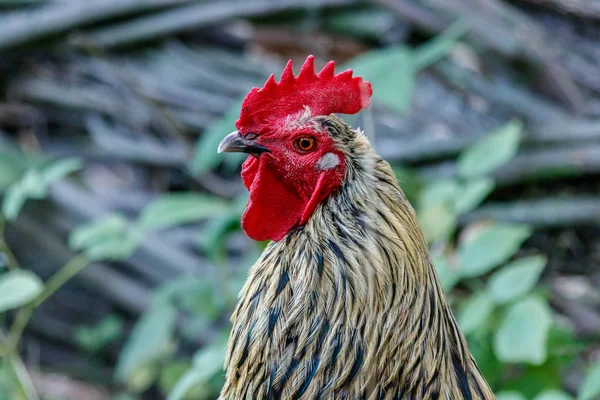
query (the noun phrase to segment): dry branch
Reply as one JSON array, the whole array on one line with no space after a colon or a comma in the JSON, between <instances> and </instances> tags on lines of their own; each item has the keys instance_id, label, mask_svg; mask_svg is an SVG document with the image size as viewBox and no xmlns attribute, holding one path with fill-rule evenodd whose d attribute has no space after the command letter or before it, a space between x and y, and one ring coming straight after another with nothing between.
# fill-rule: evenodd
<instances>
[{"instance_id":1,"label":"dry branch","mask_svg":"<svg viewBox=\"0 0 600 400\"><path fill-rule=\"evenodd\" d=\"M550 228L593 225L600 225L600 203L596 197L577 198L552 198L518 201L507 203L493 203L485 205L461 217L461 223L465 224L483 219L490 219L504 222L529 224L537 228Z\"/></svg>"},{"instance_id":2,"label":"dry branch","mask_svg":"<svg viewBox=\"0 0 600 400\"><path fill-rule=\"evenodd\" d=\"M567 147L553 147L524 151L516 156L509 164L496 171L493 175L499 185L503 186L531 181L540 181L600 173L600 144L580 144ZM426 180L453 178L458 176L457 165L453 162L445 162L434 166L424 167L419 170L419 175Z\"/></svg>"},{"instance_id":3,"label":"dry branch","mask_svg":"<svg viewBox=\"0 0 600 400\"><path fill-rule=\"evenodd\" d=\"M559 11L566 12L586 18L600 19L600 4L595 0L520 0L525 2L532 3L538 6L545 6Z\"/></svg>"},{"instance_id":4,"label":"dry branch","mask_svg":"<svg viewBox=\"0 0 600 400\"><path fill-rule=\"evenodd\" d=\"M271 0L239 1L222 1L204 2L197 4L191 4L174 9L161 12L104 28L93 30L83 35L78 35L71 37L74 43L86 46L104 48L122 46L144 41L152 40L169 35L218 24L231 19L243 17L251 17L275 13L291 9L346 5L356 3L356 0L282 0L275 2Z\"/></svg>"},{"instance_id":5,"label":"dry branch","mask_svg":"<svg viewBox=\"0 0 600 400\"><path fill-rule=\"evenodd\" d=\"M547 32L544 27L513 6L497 0L432 0L426 2L436 9L450 13L459 18L466 20L473 32L477 34L477 38L504 55L511 57L523 57L532 64L541 66L545 75L548 88L574 110L581 111L585 100L565 68L558 60L558 56L551 32Z\"/></svg>"},{"instance_id":6,"label":"dry branch","mask_svg":"<svg viewBox=\"0 0 600 400\"><path fill-rule=\"evenodd\" d=\"M0 25L2 29L2 35L0 35L0 51L12 47L54 34L62 32L87 24L121 16L169 7L179 4L189 3L194 0L104 0L91 2L83 1L60 2L33 10L15 12L0 18Z\"/></svg>"}]
</instances>

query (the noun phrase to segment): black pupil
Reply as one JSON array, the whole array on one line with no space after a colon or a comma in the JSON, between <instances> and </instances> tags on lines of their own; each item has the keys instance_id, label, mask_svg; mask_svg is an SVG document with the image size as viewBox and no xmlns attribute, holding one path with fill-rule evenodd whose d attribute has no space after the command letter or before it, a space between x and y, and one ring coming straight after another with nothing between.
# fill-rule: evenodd
<instances>
[{"instance_id":1,"label":"black pupil","mask_svg":"<svg viewBox=\"0 0 600 400\"><path fill-rule=\"evenodd\" d=\"M301 148L305 149L310 148L311 144L310 140L306 139L301 139L300 144Z\"/></svg>"}]
</instances>

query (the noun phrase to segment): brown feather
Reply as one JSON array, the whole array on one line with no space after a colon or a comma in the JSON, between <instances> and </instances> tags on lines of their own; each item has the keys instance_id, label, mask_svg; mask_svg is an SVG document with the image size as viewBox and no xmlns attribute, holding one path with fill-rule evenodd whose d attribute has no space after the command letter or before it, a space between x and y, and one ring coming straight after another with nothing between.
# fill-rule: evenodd
<instances>
[{"instance_id":1,"label":"brown feather","mask_svg":"<svg viewBox=\"0 0 600 400\"><path fill-rule=\"evenodd\" d=\"M378 156L362 133L353 130L335 116L313 118L315 122L327 129L347 158L347 169L343 187L320 205L305 225L291 232L279 242L272 242L252 268L232 317L233 326L226 363L227 377L220 399L474 399L495 399L469 351L453 315L444 298L427 246L413 210L399 187L389 164Z\"/></svg>"}]
</instances>

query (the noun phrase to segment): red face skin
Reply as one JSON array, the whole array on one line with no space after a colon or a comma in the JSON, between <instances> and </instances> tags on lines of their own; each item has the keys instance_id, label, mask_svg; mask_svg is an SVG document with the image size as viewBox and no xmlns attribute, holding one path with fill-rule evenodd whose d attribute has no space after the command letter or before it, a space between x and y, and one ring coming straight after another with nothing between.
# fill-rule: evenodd
<instances>
[{"instance_id":1,"label":"red face skin","mask_svg":"<svg viewBox=\"0 0 600 400\"><path fill-rule=\"evenodd\" d=\"M242 218L242 226L249 237L259 241L268 240L279 241L289 232L295 228L305 224L320 203L341 186L345 170L345 159L327 132L317 130L312 126L290 131L269 132L260 135L252 141L271 150L258 156L251 156L243 163L242 176L245 185L250 193L249 200ZM339 159L338 165L328 169L319 168L318 162L326 153L334 153ZM300 148L298 141L303 138L314 138L314 144L310 150L305 151Z\"/></svg>"}]
</instances>

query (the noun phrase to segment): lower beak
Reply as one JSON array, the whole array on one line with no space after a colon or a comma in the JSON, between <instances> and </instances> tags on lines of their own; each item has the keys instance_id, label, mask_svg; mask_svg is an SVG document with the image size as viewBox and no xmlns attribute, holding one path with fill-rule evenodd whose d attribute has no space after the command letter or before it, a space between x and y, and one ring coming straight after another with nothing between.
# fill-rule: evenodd
<instances>
[{"instance_id":1,"label":"lower beak","mask_svg":"<svg viewBox=\"0 0 600 400\"><path fill-rule=\"evenodd\" d=\"M218 147L218 153L229 152L241 152L249 154L258 156L265 152L269 152L271 151L267 148L258 144L251 140L244 138L238 131L234 131L225 137L221 142Z\"/></svg>"}]
</instances>

